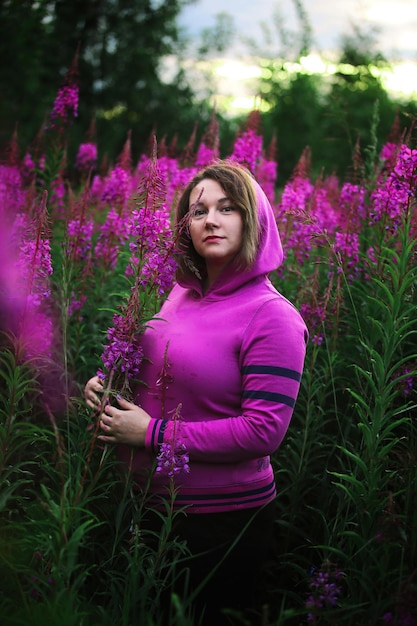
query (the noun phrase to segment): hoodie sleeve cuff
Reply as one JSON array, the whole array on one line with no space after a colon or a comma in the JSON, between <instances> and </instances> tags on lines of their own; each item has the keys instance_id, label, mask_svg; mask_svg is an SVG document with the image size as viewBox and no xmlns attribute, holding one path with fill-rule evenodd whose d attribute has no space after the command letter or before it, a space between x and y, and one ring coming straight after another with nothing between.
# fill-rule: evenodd
<instances>
[{"instance_id":1,"label":"hoodie sleeve cuff","mask_svg":"<svg viewBox=\"0 0 417 626\"><path fill-rule=\"evenodd\" d=\"M164 434L167 424L167 420L160 419L156 419L152 418L148 426L146 434L145 443L145 448L151 451L155 456L159 453L159 449L161 445L164 441Z\"/></svg>"}]
</instances>

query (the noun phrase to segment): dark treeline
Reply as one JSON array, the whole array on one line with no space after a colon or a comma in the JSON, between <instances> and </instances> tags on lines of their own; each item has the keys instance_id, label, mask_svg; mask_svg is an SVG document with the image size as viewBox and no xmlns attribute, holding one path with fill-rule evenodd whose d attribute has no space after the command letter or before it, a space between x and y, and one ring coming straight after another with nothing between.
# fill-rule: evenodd
<instances>
[{"instance_id":1,"label":"dark treeline","mask_svg":"<svg viewBox=\"0 0 417 626\"><path fill-rule=\"evenodd\" d=\"M379 76L382 69L389 68L389 64L379 52L373 51L373 36L354 26L352 35L347 35L342 39L340 55L336 65L337 70L332 76L325 78L319 74L299 73L290 74L284 70L284 64L271 61L268 66L270 78L263 81L263 97L269 102L271 109L264 117L264 137L270 139L275 133L277 138L280 184L284 183L291 174L303 151L307 145L311 154L314 173L318 175L322 169L327 174L347 175L354 166L354 160L359 167L369 150L378 150L388 140L396 141L404 134L413 130L417 113L417 100L406 101L397 99L386 91ZM301 47L297 57L309 52Z\"/></svg>"},{"instance_id":2,"label":"dark treeline","mask_svg":"<svg viewBox=\"0 0 417 626\"><path fill-rule=\"evenodd\" d=\"M168 84L160 80L159 71L161 59L168 54L180 54L182 42L177 24L179 10L191 0L54 0L2 0L0 4L0 52L2 61L0 71L0 146L5 147L17 122L20 145L25 145L36 137L46 115L51 108L58 88L78 50L78 78L80 89L79 119L72 132L72 142L82 141L94 118L101 149L113 156L122 146L128 131L132 130L134 147L140 148L154 129L161 136L168 133L172 136L177 133L183 141L186 129L187 137L197 117L209 120L210 112L194 101L193 92L180 70Z\"/></svg>"},{"instance_id":3,"label":"dark treeline","mask_svg":"<svg viewBox=\"0 0 417 626\"><path fill-rule=\"evenodd\" d=\"M187 43L178 26L178 17L183 6L199 0L37 0L0 0L0 149L3 154L16 127L21 149L26 150L34 143L66 72L77 53L80 91L79 117L71 133L70 160L78 144L86 139L93 122L101 154L114 161L130 130L134 157L145 150L150 136L154 130L160 142L165 137L168 144L185 147L198 120L197 137L205 132L212 112L209 98L197 98L193 86L179 63L169 82L162 80L159 71L162 59L168 55L181 59L187 52ZM300 2L295 2L300 20L300 32L291 51L278 49L283 33L275 33L276 55L271 53L259 91L272 108L262 116L265 145L275 141L279 166L279 185L288 179L305 148L309 147L315 172L345 174L352 165L353 155L358 148L364 153L371 145L381 146L393 131L400 134L410 127L417 112L417 102L400 102L388 94L372 68L387 66L387 62L373 48L373 40L359 29L342 41L339 62L340 70L327 80L318 74L289 73L282 59L295 61L310 51L312 37L307 15ZM230 146L236 131L245 120L218 115L223 146ZM202 34L205 54L226 49L220 33L206 28ZM343 64L355 70L344 73Z\"/></svg>"}]
</instances>

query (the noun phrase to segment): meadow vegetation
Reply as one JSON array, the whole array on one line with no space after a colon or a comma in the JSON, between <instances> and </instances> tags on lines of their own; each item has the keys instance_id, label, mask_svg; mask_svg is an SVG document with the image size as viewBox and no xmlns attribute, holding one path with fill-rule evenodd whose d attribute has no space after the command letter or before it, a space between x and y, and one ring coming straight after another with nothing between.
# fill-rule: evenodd
<instances>
[{"instance_id":1,"label":"meadow vegetation","mask_svg":"<svg viewBox=\"0 0 417 626\"><path fill-rule=\"evenodd\" d=\"M220 156L220 138L215 114L198 145L192 132L188 146L180 152L153 137L138 160L133 161L130 134L114 163L98 163L95 127L77 148L74 163L66 157L78 104L78 87L70 73L59 91L42 133L23 155L16 135L11 139L8 161L0 166L0 618L2 626L160 626L159 597L181 569L186 548L169 535L173 514L167 506L164 534L149 539L140 528L147 494L139 498L118 468L112 447L98 442L98 418L84 403L82 390L87 379L100 370L107 381L106 394L129 393L140 372L140 334L173 285L175 271L172 217L179 192L195 171ZM416 626L417 622L417 240L417 153L414 127L395 130L382 147L375 141L352 154L352 166L344 179L331 175L313 176L308 148L301 154L297 168L278 191L276 184L279 167L273 145L264 146L260 116L255 110L242 126L227 157L248 167L263 187L274 207L285 251L285 263L270 279L300 310L310 330L310 339L301 390L287 437L273 458L279 494L276 503L276 545L271 549L263 625ZM191 626L190 598L174 598L171 625ZM175 498L175 471L171 496Z\"/></svg>"}]
</instances>

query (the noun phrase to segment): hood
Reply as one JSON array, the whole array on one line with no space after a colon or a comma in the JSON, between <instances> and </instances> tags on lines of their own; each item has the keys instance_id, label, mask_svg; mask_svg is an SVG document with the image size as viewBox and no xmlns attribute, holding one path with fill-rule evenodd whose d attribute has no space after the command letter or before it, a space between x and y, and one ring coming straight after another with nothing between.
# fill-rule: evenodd
<instances>
[{"instance_id":1,"label":"hood","mask_svg":"<svg viewBox=\"0 0 417 626\"><path fill-rule=\"evenodd\" d=\"M231 294L244 284L258 277L264 276L279 267L283 260L283 251L280 237L274 213L270 203L263 190L257 182L253 180L257 201L257 208L259 224L259 238L258 251L254 262L249 269L236 268L233 260L222 272L207 292L205 297L225 296ZM201 281L195 276L191 276L178 281L181 286L196 291L201 297L203 294Z\"/></svg>"}]
</instances>

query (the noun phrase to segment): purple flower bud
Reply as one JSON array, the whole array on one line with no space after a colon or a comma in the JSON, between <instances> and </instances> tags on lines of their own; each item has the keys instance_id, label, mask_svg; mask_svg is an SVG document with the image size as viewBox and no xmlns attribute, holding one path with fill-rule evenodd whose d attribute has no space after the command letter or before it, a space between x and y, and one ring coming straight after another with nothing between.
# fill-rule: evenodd
<instances>
[{"instance_id":1,"label":"purple flower bud","mask_svg":"<svg viewBox=\"0 0 417 626\"><path fill-rule=\"evenodd\" d=\"M78 98L79 92L78 85L74 84L68 84L61 87L58 91L50 116L52 128L54 125L54 120L58 119L63 123L67 122L70 116L77 117L78 113Z\"/></svg>"},{"instance_id":2,"label":"purple flower bud","mask_svg":"<svg viewBox=\"0 0 417 626\"><path fill-rule=\"evenodd\" d=\"M95 167L97 160L97 145L94 143L83 143L79 145L78 153L76 159L76 167L80 170L88 170L91 168Z\"/></svg>"}]
</instances>

